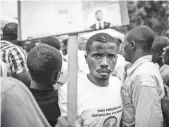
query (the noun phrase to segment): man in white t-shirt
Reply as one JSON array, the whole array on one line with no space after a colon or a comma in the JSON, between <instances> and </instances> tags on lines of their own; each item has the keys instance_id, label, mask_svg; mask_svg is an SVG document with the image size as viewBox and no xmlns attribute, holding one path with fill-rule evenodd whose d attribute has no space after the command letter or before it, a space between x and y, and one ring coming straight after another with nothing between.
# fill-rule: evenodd
<instances>
[{"instance_id":1,"label":"man in white t-shirt","mask_svg":"<svg viewBox=\"0 0 169 127\"><path fill-rule=\"evenodd\" d=\"M89 67L90 71L88 75L82 73L78 75L78 86L77 103L78 101L77 109L78 115L79 115L84 119L83 126L86 127L120 127L120 123L122 112L122 102L120 93L121 89L121 81L116 77L112 77L112 75L110 79L110 76L113 71L116 64L117 59L118 45L117 47L118 42L116 39L105 33L98 33L90 38L87 42L86 49L86 61ZM62 116L67 116L67 84L65 84L59 88L59 93L58 91L59 99L59 104Z\"/></svg>"}]
</instances>

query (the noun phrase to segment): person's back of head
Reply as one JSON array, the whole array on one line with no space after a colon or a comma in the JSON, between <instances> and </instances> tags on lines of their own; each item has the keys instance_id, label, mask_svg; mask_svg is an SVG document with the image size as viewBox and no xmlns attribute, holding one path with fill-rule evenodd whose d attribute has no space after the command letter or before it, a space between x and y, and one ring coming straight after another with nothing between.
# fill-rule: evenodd
<instances>
[{"instance_id":1,"label":"person's back of head","mask_svg":"<svg viewBox=\"0 0 169 127\"><path fill-rule=\"evenodd\" d=\"M48 88L52 87L57 80L59 76L60 70L61 72L62 63L62 59L61 55L59 51L53 47L45 44L39 44L39 45L32 49L29 54L27 59L27 63L29 71L33 81L41 85L45 85L41 87Z\"/></svg>"},{"instance_id":2,"label":"person's back of head","mask_svg":"<svg viewBox=\"0 0 169 127\"><path fill-rule=\"evenodd\" d=\"M136 47L138 44L138 47L140 47L144 50L150 51L151 48L154 40L154 32L147 26L141 25L139 26L138 26L129 31L130 32L126 35L128 36L126 37L129 42L133 42L132 41L136 43Z\"/></svg>"},{"instance_id":3,"label":"person's back of head","mask_svg":"<svg viewBox=\"0 0 169 127\"><path fill-rule=\"evenodd\" d=\"M152 50L152 56L153 54L152 61L155 63L162 63L162 58L161 57L163 49L164 48L169 45L169 39L167 37L163 36L158 36L160 37L156 37L152 45L151 52Z\"/></svg>"},{"instance_id":4,"label":"person's back of head","mask_svg":"<svg viewBox=\"0 0 169 127\"><path fill-rule=\"evenodd\" d=\"M58 39L54 37L45 37L47 38L43 38L41 41L41 43L43 43L51 46L56 48L56 49L60 50L61 46L60 47L60 43Z\"/></svg>"},{"instance_id":5,"label":"person's back of head","mask_svg":"<svg viewBox=\"0 0 169 127\"><path fill-rule=\"evenodd\" d=\"M24 42L23 46L26 51L28 52L32 51L30 50L33 49L36 45L37 41L35 40L29 40L25 42Z\"/></svg>"},{"instance_id":6,"label":"person's back of head","mask_svg":"<svg viewBox=\"0 0 169 127\"><path fill-rule=\"evenodd\" d=\"M123 49L123 53L126 60L127 61L134 63L135 61L141 57L148 55L150 55L151 48L154 40L154 32L147 26L142 25L138 26L129 31L125 37L124 42Z\"/></svg>"},{"instance_id":7,"label":"person's back of head","mask_svg":"<svg viewBox=\"0 0 169 127\"><path fill-rule=\"evenodd\" d=\"M13 41L17 40L17 27L18 27L17 23L9 23L5 25L3 29L3 35L2 35L4 40Z\"/></svg>"},{"instance_id":8,"label":"person's back of head","mask_svg":"<svg viewBox=\"0 0 169 127\"><path fill-rule=\"evenodd\" d=\"M169 46L168 46L163 49L162 58L163 63L169 65Z\"/></svg>"}]
</instances>

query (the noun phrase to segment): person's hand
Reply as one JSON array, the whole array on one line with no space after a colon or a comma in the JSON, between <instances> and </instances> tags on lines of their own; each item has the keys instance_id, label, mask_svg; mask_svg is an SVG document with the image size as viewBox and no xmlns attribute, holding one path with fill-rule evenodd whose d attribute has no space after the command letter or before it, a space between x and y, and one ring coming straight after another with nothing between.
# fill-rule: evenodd
<instances>
[{"instance_id":1,"label":"person's hand","mask_svg":"<svg viewBox=\"0 0 169 127\"><path fill-rule=\"evenodd\" d=\"M68 121L67 117L62 116L58 118L58 121L56 127L71 127L70 123ZM83 119L82 118L78 116L76 122L75 123L75 127L82 127L83 125Z\"/></svg>"}]
</instances>

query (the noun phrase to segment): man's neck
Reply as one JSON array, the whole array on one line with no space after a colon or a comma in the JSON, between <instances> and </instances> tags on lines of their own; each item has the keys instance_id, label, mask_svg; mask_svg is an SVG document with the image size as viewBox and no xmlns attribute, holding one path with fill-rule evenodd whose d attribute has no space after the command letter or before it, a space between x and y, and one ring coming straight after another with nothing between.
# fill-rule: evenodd
<instances>
[{"instance_id":1,"label":"man's neck","mask_svg":"<svg viewBox=\"0 0 169 127\"><path fill-rule=\"evenodd\" d=\"M140 50L141 51L137 51L137 53L134 53L138 55L133 56L133 58L131 62L132 64L140 58L144 56L150 55L150 53L146 52L144 52Z\"/></svg>"},{"instance_id":2,"label":"man's neck","mask_svg":"<svg viewBox=\"0 0 169 127\"><path fill-rule=\"evenodd\" d=\"M32 80L31 83L30 88L41 90L49 89L52 88L52 85L48 84L40 84Z\"/></svg>"},{"instance_id":3,"label":"man's neck","mask_svg":"<svg viewBox=\"0 0 169 127\"><path fill-rule=\"evenodd\" d=\"M109 78L107 79L99 79L97 78L92 74L91 73L87 75L88 79L94 84L101 87L105 87L109 85Z\"/></svg>"},{"instance_id":4,"label":"man's neck","mask_svg":"<svg viewBox=\"0 0 169 127\"><path fill-rule=\"evenodd\" d=\"M164 65L162 61L158 62L158 65L161 67Z\"/></svg>"}]
</instances>

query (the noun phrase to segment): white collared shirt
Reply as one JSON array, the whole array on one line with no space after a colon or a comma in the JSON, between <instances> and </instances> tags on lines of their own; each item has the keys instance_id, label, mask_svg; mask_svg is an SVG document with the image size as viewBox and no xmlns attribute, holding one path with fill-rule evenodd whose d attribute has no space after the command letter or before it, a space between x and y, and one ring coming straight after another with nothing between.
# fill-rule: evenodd
<instances>
[{"instance_id":1,"label":"white collared shirt","mask_svg":"<svg viewBox=\"0 0 169 127\"><path fill-rule=\"evenodd\" d=\"M161 107L161 100L164 96L164 88L163 81L158 68L152 61L152 56L147 55L149 56L140 57L127 71L127 76L122 87L122 91L121 91L123 103L123 111L122 120L123 126L128 127L133 127L131 126L140 127L162 127L163 125L163 117Z\"/></svg>"},{"instance_id":2,"label":"white collared shirt","mask_svg":"<svg viewBox=\"0 0 169 127\"><path fill-rule=\"evenodd\" d=\"M100 25L101 25L101 29L104 29L104 21L102 20L100 21L96 21L96 29L100 29Z\"/></svg>"}]
</instances>

